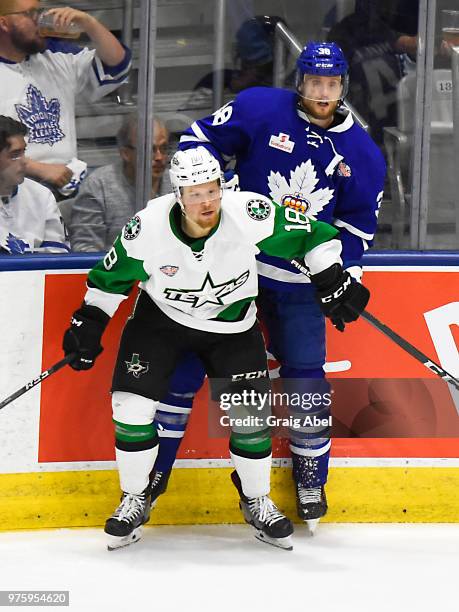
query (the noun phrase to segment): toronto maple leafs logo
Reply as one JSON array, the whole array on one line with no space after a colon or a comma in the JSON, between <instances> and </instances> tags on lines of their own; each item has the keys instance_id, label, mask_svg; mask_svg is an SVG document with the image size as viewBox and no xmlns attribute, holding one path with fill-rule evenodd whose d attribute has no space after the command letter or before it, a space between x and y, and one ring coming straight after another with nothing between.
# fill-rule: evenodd
<instances>
[{"instance_id":1,"label":"toronto maple leafs logo","mask_svg":"<svg viewBox=\"0 0 459 612\"><path fill-rule=\"evenodd\" d=\"M310 206L309 202L305 198L301 197L301 194L288 194L282 198L281 202L282 206L291 208L300 212L305 213L309 210Z\"/></svg>"},{"instance_id":2,"label":"toronto maple leafs logo","mask_svg":"<svg viewBox=\"0 0 459 612\"><path fill-rule=\"evenodd\" d=\"M269 196L277 203L286 202L293 195L296 199L301 198L302 202L308 203L307 213L309 217L315 217L333 198L334 190L327 187L316 189L318 182L317 173L311 160L308 160L295 168L290 174L290 182L279 172L271 172L268 178Z\"/></svg>"},{"instance_id":3,"label":"toronto maple leafs logo","mask_svg":"<svg viewBox=\"0 0 459 612\"><path fill-rule=\"evenodd\" d=\"M48 144L51 146L63 139L65 135L60 128L59 124L60 118L60 103L57 98L53 98L48 101L35 86L29 85L26 96L27 103L25 105L19 104L14 105L19 119L28 129L30 143Z\"/></svg>"}]
</instances>

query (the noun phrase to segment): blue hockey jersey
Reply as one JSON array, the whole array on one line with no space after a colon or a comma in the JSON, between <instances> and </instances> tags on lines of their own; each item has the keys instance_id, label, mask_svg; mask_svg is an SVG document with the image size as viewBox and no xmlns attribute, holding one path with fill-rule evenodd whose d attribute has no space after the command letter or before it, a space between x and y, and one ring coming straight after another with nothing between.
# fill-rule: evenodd
<instances>
[{"instance_id":1,"label":"blue hockey jersey","mask_svg":"<svg viewBox=\"0 0 459 612\"><path fill-rule=\"evenodd\" d=\"M298 97L295 92L279 89L258 87L244 90L235 99L218 110L212 115L193 123L181 138L179 148L184 149L203 145L218 158L224 169L235 158L241 189L262 193L281 205L299 205L310 216L335 225L340 231L343 247L342 259L346 268L352 268L359 264L362 254L372 243L376 228L378 211L381 203L385 173L385 163L382 153L363 129L354 123L351 113L340 117L326 130L310 122L298 103ZM278 289L290 289L292 284L310 282L307 278L283 260L261 254L257 257L261 285Z\"/></svg>"}]
</instances>

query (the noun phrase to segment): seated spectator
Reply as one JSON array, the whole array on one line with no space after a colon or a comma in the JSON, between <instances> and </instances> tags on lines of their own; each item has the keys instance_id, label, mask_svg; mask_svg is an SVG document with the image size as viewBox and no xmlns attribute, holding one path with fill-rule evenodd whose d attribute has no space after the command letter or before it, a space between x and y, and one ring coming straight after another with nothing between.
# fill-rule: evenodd
<instances>
[{"instance_id":1,"label":"seated spectator","mask_svg":"<svg viewBox=\"0 0 459 612\"><path fill-rule=\"evenodd\" d=\"M279 21L278 17L257 16L243 22L236 33L234 64L233 69L225 69L223 73L224 89L225 93L237 93L250 87L259 86L264 86L268 87L273 85L273 49L275 24ZM214 73L212 72L204 76L196 85L184 108L187 109L200 108L212 105L214 78Z\"/></svg>"},{"instance_id":2,"label":"seated spectator","mask_svg":"<svg viewBox=\"0 0 459 612\"><path fill-rule=\"evenodd\" d=\"M91 15L68 7L52 9L46 12L52 14L56 23L73 24L87 34L96 49L91 50L53 38L40 37L38 25L39 0L1 0L0 5L0 85L2 93L0 100L0 113L20 120L28 129L29 136L26 163L26 175L48 185L59 196L67 197L76 191L86 172L86 164L78 159L75 117L75 97L82 93L88 101L94 101L117 89L124 82L130 67L131 53L100 23Z\"/></svg>"},{"instance_id":3,"label":"seated spectator","mask_svg":"<svg viewBox=\"0 0 459 612\"><path fill-rule=\"evenodd\" d=\"M120 156L119 162L98 168L87 177L73 205L69 229L71 246L73 251L98 252L108 250L124 225L136 213L135 189L136 169L137 117L135 113L126 117L117 137ZM169 137L168 131L162 122L154 120L154 141L152 161L152 185L151 198L170 192L170 183L163 183L163 175L168 159L167 153Z\"/></svg>"},{"instance_id":4,"label":"seated spectator","mask_svg":"<svg viewBox=\"0 0 459 612\"><path fill-rule=\"evenodd\" d=\"M25 178L26 165L25 156L26 145L25 138L27 131L24 125L9 117L0 116L0 254L49 253L62 253L70 251L66 241L64 228L55 199L49 189L32 180Z\"/></svg>"}]
</instances>

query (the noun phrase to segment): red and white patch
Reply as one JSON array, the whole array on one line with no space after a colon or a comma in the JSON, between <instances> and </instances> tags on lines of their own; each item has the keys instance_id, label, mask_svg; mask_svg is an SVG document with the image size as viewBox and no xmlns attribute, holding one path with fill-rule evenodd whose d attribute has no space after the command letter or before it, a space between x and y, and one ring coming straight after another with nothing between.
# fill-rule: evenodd
<instances>
[{"instance_id":1,"label":"red and white patch","mask_svg":"<svg viewBox=\"0 0 459 612\"><path fill-rule=\"evenodd\" d=\"M170 277L174 276L177 272L179 268L178 266L167 265L165 266L160 267L160 271L164 273L166 275Z\"/></svg>"},{"instance_id":2,"label":"red and white patch","mask_svg":"<svg viewBox=\"0 0 459 612\"><path fill-rule=\"evenodd\" d=\"M291 141L289 135L281 132L278 136L271 135L269 143L270 147L276 148L289 153L292 153L295 143Z\"/></svg>"},{"instance_id":3,"label":"red and white patch","mask_svg":"<svg viewBox=\"0 0 459 612\"><path fill-rule=\"evenodd\" d=\"M350 177L352 174L351 169L346 163L342 162L340 162L338 166L337 173L339 176Z\"/></svg>"}]
</instances>

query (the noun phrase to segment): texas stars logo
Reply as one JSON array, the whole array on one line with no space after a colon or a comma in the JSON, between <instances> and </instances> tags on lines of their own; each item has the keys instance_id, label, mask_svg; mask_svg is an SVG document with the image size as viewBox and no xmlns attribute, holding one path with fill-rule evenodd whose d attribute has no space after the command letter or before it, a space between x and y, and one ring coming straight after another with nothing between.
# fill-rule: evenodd
<instances>
[{"instance_id":1,"label":"texas stars logo","mask_svg":"<svg viewBox=\"0 0 459 612\"><path fill-rule=\"evenodd\" d=\"M136 215L127 223L124 229L123 235L124 239L128 240L132 240L136 238L139 234L141 229L141 222L140 217Z\"/></svg>"},{"instance_id":2,"label":"texas stars logo","mask_svg":"<svg viewBox=\"0 0 459 612\"><path fill-rule=\"evenodd\" d=\"M146 374L149 370L149 362L140 361L138 353L133 353L131 361L125 361L127 368L127 374L133 374L134 377L138 379L141 375Z\"/></svg>"},{"instance_id":3,"label":"texas stars logo","mask_svg":"<svg viewBox=\"0 0 459 612\"><path fill-rule=\"evenodd\" d=\"M60 117L60 103L57 98L53 98L48 102L39 90L34 85L29 85L27 92L27 105L17 104L15 106L19 120L28 127L28 139L30 143L48 144L51 146L63 139L65 135L61 130L59 125Z\"/></svg>"},{"instance_id":4,"label":"texas stars logo","mask_svg":"<svg viewBox=\"0 0 459 612\"><path fill-rule=\"evenodd\" d=\"M208 272L200 289L186 289L168 288L164 289L165 296L168 300L190 304L194 308L198 308L206 304L224 305L222 298L230 294L243 285L249 277L250 272L247 270L238 277L220 284L215 284Z\"/></svg>"},{"instance_id":5,"label":"texas stars logo","mask_svg":"<svg viewBox=\"0 0 459 612\"><path fill-rule=\"evenodd\" d=\"M263 200L259 199L250 199L246 204L246 209L249 217L255 220L264 220L268 218L271 213L271 207L269 203Z\"/></svg>"}]
</instances>

